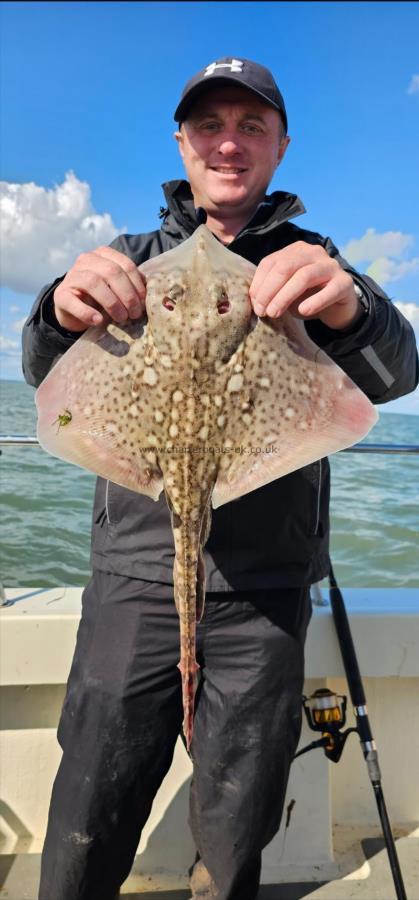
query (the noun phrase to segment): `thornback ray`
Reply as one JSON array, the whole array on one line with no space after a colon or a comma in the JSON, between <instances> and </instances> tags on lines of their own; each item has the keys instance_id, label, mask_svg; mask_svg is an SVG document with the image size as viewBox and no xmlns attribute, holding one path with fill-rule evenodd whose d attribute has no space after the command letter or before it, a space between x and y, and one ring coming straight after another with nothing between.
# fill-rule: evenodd
<instances>
[{"instance_id":1,"label":"thornback ray","mask_svg":"<svg viewBox=\"0 0 419 900\"><path fill-rule=\"evenodd\" d=\"M180 662L186 743L189 749L192 737L197 665L195 648L196 626L204 611L205 580L202 551L210 531L211 510L363 438L377 420L377 413L367 398L331 359L308 338L303 322L286 313L279 319L258 319L252 311L248 292L256 267L223 246L203 224L183 244L139 266L147 282L146 314L142 320L89 328L59 360L37 390L38 438L44 449L62 459L77 464L113 482L157 500L163 489L170 509L175 548L174 593L180 620Z\"/></svg>"}]
</instances>

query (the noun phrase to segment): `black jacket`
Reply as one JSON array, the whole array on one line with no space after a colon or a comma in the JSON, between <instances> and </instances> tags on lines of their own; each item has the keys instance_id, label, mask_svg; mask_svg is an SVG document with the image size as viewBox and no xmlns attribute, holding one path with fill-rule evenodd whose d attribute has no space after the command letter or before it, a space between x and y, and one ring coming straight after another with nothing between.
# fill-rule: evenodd
<instances>
[{"instance_id":1,"label":"black jacket","mask_svg":"<svg viewBox=\"0 0 419 900\"><path fill-rule=\"evenodd\" d=\"M212 528L205 552L207 591L281 587L313 583L327 574L328 562L330 473L327 460L320 460L213 511ZM386 295L369 277L359 275L340 255L330 239L290 224L288 220L306 211L294 194L275 192L265 198L254 217L229 245L229 249L257 265L263 257L298 240L321 245L350 273L363 292L368 309L355 325L343 331L333 331L315 319L305 324L308 334L357 384L374 403L386 402L414 390L419 378L415 339L412 328ZM168 511L164 495L158 502L98 478L93 514L92 565L102 570L139 579L139 591L171 595L174 550ZM189 185L182 180L164 184L167 207L162 213L163 221L161 229L147 234L119 236L111 246L132 258L137 265L179 244L194 232L198 224ZM23 368L27 383L38 386L56 358L78 338L59 326L52 312L52 294L61 278L42 290L23 329Z\"/></svg>"}]
</instances>

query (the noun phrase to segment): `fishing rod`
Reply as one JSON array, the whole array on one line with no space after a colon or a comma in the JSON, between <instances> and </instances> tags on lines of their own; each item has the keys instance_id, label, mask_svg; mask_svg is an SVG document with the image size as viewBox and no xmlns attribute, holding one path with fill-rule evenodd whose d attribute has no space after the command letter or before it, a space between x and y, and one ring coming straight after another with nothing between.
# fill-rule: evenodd
<instances>
[{"instance_id":1,"label":"fishing rod","mask_svg":"<svg viewBox=\"0 0 419 900\"><path fill-rule=\"evenodd\" d=\"M333 617L355 716L356 726L341 731L346 722L346 710L347 700L345 696L336 694L328 689L318 689L310 698L303 696L303 705L308 724L312 730L320 732L323 736L296 753L295 758L317 747L322 747L328 759L334 762L339 761L349 734L358 733L362 750L367 766L368 774L373 788L395 889L397 900L407 900L406 893L395 844L387 812L382 786L378 755L368 716L365 694L347 614L342 594L338 586L330 562L329 579L329 594Z\"/></svg>"}]
</instances>

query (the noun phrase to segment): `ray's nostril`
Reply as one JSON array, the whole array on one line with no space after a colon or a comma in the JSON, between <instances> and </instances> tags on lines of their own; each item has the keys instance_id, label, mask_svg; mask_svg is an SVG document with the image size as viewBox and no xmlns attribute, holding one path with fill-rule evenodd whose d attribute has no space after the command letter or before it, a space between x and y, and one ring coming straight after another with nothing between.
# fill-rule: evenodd
<instances>
[{"instance_id":1,"label":"ray's nostril","mask_svg":"<svg viewBox=\"0 0 419 900\"><path fill-rule=\"evenodd\" d=\"M167 296L163 298L162 304L167 310L172 311L174 310L176 304L175 303L170 297Z\"/></svg>"}]
</instances>

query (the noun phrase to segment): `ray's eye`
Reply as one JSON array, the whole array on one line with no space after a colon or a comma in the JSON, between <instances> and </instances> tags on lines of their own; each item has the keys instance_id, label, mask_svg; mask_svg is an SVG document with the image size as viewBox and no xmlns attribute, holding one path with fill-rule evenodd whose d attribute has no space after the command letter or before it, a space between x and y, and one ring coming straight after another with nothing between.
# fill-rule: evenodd
<instances>
[{"instance_id":1,"label":"ray's eye","mask_svg":"<svg viewBox=\"0 0 419 900\"><path fill-rule=\"evenodd\" d=\"M167 310L172 311L174 310L176 304L175 301L168 296L165 296L163 299L162 304Z\"/></svg>"},{"instance_id":2,"label":"ray's eye","mask_svg":"<svg viewBox=\"0 0 419 900\"><path fill-rule=\"evenodd\" d=\"M176 305L177 301L183 294L183 289L181 285L177 283L172 284L167 293L164 297L162 303L163 306L170 311L173 311Z\"/></svg>"},{"instance_id":3,"label":"ray's eye","mask_svg":"<svg viewBox=\"0 0 419 900\"><path fill-rule=\"evenodd\" d=\"M220 294L217 301L217 309L219 314L224 314L228 312L230 308L230 302L228 298L227 292L223 289Z\"/></svg>"}]
</instances>

